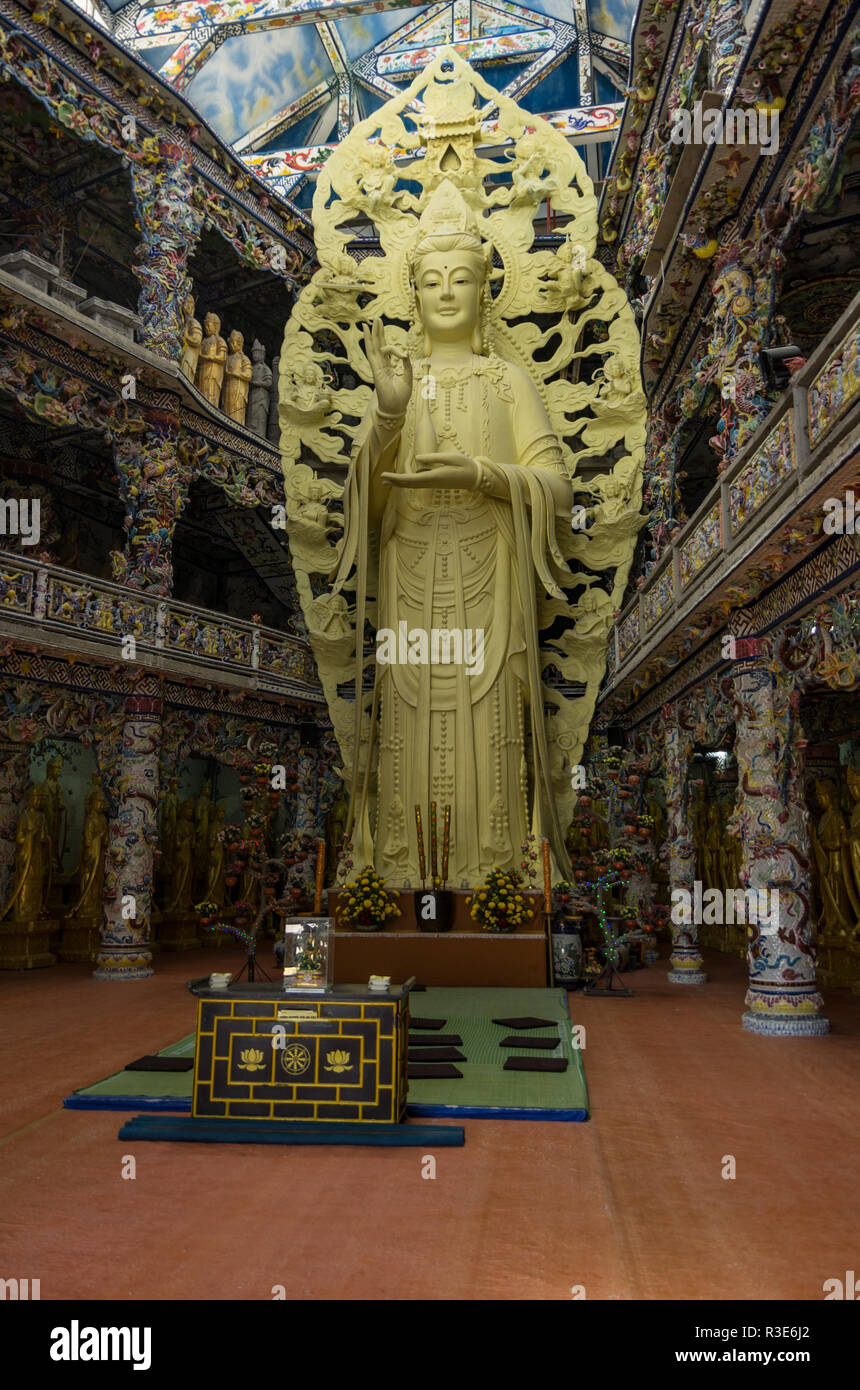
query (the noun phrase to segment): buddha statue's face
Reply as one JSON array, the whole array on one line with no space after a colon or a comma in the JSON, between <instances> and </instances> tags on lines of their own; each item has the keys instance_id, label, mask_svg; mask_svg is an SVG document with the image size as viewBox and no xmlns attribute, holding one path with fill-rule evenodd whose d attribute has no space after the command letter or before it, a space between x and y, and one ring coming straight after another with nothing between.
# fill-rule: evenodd
<instances>
[{"instance_id":1,"label":"buddha statue's face","mask_svg":"<svg viewBox=\"0 0 860 1390\"><path fill-rule=\"evenodd\" d=\"M437 342L454 342L469 338L479 319L481 284L473 256L458 250L426 252L416 267L416 286L419 310L424 328L430 339Z\"/></svg>"}]
</instances>

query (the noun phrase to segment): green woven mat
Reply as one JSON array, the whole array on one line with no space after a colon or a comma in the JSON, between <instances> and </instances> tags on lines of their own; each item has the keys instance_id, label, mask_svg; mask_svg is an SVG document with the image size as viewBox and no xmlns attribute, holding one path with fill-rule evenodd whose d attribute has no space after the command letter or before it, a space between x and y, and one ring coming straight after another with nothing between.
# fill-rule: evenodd
<instances>
[{"instance_id":1,"label":"green woven mat","mask_svg":"<svg viewBox=\"0 0 860 1390\"><path fill-rule=\"evenodd\" d=\"M467 1062L458 1064L464 1077L450 1080L436 1078L411 1081L408 1096L409 1105L421 1105L534 1110L588 1110L588 1097L581 1052L571 1047L571 1028L565 991L545 989L429 987L411 997L410 1005L413 1016L445 1018L445 1032L460 1033ZM538 1016L554 1020L552 1028L529 1030L522 1038L560 1034L559 1047L530 1054L542 1057L567 1057L569 1065L565 1073L504 1072L505 1057L518 1054L517 1048L500 1048L499 1041L516 1030L495 1025L493 1017ZM194 1073L119 1072L78 1092L77 1096L129 1096L191 1099ZM162 1056L194 1056L195 1036L193 1032L160 1052ZM530 1053L524 1047L519 1055Z\"/></svg>"}]
</instances>

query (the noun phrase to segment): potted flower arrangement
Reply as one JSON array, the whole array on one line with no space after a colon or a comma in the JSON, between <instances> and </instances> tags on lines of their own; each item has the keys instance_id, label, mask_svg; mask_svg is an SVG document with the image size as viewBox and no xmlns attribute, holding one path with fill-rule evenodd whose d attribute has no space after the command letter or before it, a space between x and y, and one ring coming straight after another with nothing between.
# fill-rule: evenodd
<instances>
[{"instance_id":1,"label":"potted flower arrangement","mask_svg":"<svg viewBox=\"0 0 860 1390\"><path fill-rule=\"evenodd\" d=\"M372 867L368 866L361 870L354 880L345 883L339 892L338 915L342 923L352 925L356 930L373 931L381 929L388 920L399 916L399 904L386 890L382 879Z\"/></svg>"},{"instance_id":2,"label":"potted flower arrangement","mask_svg":"<svg viewBox=\"0 0 860 1390\"><path fill-rule=\"evenodd\" d=\"M517 870L505 871L495 868L467 901L472 919L480 923L482 930L500 932L513 932L532 916L532 907L523 889L523 878Z\"/></svg>"}]
</instances>

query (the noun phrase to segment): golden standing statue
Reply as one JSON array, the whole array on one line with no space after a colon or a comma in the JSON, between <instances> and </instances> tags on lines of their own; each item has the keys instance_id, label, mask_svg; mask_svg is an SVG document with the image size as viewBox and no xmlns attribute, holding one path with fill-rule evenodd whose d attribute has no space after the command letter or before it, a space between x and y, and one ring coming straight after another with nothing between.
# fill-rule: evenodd
<instances>
[{"instance_id":1,"label":"golden standing statue","mask_svg":"<svg viewBox=\"0 0 860 1390\"><path fill-rule=\"evenodd\" d=\"M192 894L193 855L194 849L193 801L189 799L182 803L176 825L176 834L173 871L171 883L170 898L165 909L166 913L182 912L190 909Z\"/></svg>"},{"instance_id":2,"label":"golden standing statue","mask_svg":"<svg viewBox=\"0 0 860 1390\"><path fill-rule=\"evenodd\" d=\"M814 856L818 872L818 885L822 908L822 925L827 935L845 935L849 928L852 905L846 884L846 869L849 858L847 843L847 831L843 815L838 807L837 785L830 779L822 779L815 782L816 797L823 813L816 825L810 824L810 834Z\"/></svg>"},{"instance_id":3,"label":"golden standing statue","mask_svg":"<svg viewBox=\"0 0 860 1390\"><path fill-rule=\"evenodd\" d=\"M107 804L100 786L88 793L78 873L79 894L77 900L68 910L67 917L90 918L96 922L101 922L106 850L108 842Z\"/></svg>"},{"instance_id":4,"label":"golden standing statue","mask_svg":"<svg viewBox=\"0 0 860 1390\"><path fill-rule=\"evenodd\" d=\"M11 895L0 912L0 921L13 912L13 921L33 922L43 914L49 893L52 870L54 842L50 833L45 811L44 783L29 788L16 830L16 848L15 877Z\"/></svg>"},{"instance_id":5,"label":"golden standing statue","mask_svg":"<svg viewBox=\"0 0 860 1390\"><path fill-rule=\"evenodd\" d=\"M214 808L211 794L212 784L210 779L206 779L194 808L194 857L195 877L206 879L210 845L209 831L210 818Z\"/></svg>"},{"instance_id":6,"label":"golden standing statue","mask_svg":"<svg viewBox=\"0 0 860 1390\"><path fill-rule=\"evenodd\" d=\"M208 841L208 856L207 877L203 893L203 900L216 903L218 907L223 906L226 892L225 879L225 847L221 836L225 813L226 803L222 801L213 808L207 831Z\"/></svg>"},{"instance_id":7,"label":"golden standing statue","mask_svg":"<svg viewBox=\"0 0 860 1390\"><path fill-rule=\"evenodd\" d=\"M595 259L596 201L582 161L560 133L494 90L449 47L384 108L356 126L321 172L313 210L320 269L296 302L281 354L280 416L290 542L300 596L351 792L348 826L358 867L371 863L394 886L420 881L413 806L452 805L449 881L473 887L491 868L519 865L521 843L530 832L549 838L558 875L567 865L563 834L576 801L570 771L579 759L605 665L606 636L628 575L639 519L645 422L635 324L623 294ZM572 595L592 578L571 574L571 509L578 463L613 456L624 501L622 521L596 518L591 537L613 582L599 613L579 608ZM630 383L621 403L602 399L601 384L565 371L581 344L585 303L589 318L605 325L597 364L620 360L613 379ZM543 201L571 219L568 234L581 249L575 286L558 269L555 254L534 248L534 220ZM343 491L343 538L337 542L322 517L307 526L307 505L319 480L307 461L349 467ZM345 250L356 216L376 223L382 254L354 266ZM499 133L511 141L502 164L481 156L481 107L498 105ZM419 153L402 184L377 139ZM572 700L545 679L549 666L586 686L585 697ZM357 385L341 386L323 367L334 362L332 339ZM364 638L368 626L377 633L373 681L366 680ZM326 380L331 389L314 387L313 410L299 400L294 382ZM557 618L562 630L550 645L540 636ZM515 190L488 182L492 174L514 177ZM538 304L552 324L526 323ZM318 577L334 573L332 589L322 593ZM351 672L355 699L341 692Z\"/></svg>"},{"instance_id":8,"label":"golden standing statue","mask_svg":"<svg viewBox=\"0 0 860 1390\"><path fill-rule=\"evenodd\" d=\"M61 871L66 846L68 825L68 812L65 796L60 781L63 760L61 756L56 756L47 763L45 780L43 784L42 805L52 846L52 869L56 872Z\"/></svg>"},{"instance_id":9,"label":"golden standing statue","mask_svg":"<svg viewBox=\"0 0 860 1390\"><path fill-rule=\"evenodd\" d=\"M851 817L847 832L847 852L844 863L847 888L850 884L850 895L855 914L855 935L860 929L860 912L856 906L860 899L860 771L848 766L847 771L847 782L853 804Z\"/></svg>"},{"instance_id":10,"label":"golden standing statue","mask_svg":"<svg viewBox=\"0 0 860 1390\"><path fill-rule=\"evenodd\" d=\"M180 364L181 371L191 382L195 382L202 344L203 334L200 322L194 317L195 303L193 297L189 296L185 306L185 318L183 340L183 349Z\"/></svg>"},{"instance_id":11,"label":"golden standing statue","mask_svg":"<svg viewBox=\"0 0 860 1390\"><path fill-rule=\"evenodd\" d=\"M204 317L204 327L206 335L202 341L197 369L196 383L200 391L213 406L219 406L227 356L227 345L224 338L220 336L220 318L211 312Z\"/></svg>"},{"instance_id":12,"label":"golden standing statue","mask_svg":"<svg viewBox=\"0 0 860 1390\"><path fill-rule=\"evenodd\" d=\"M226 368L221 403L222 411L240 424L244 424L253 369L249 357L242 351L244 339L241 332L234 330L228 335L229 354L226 360Z\"/></svg>"}]
</instances>

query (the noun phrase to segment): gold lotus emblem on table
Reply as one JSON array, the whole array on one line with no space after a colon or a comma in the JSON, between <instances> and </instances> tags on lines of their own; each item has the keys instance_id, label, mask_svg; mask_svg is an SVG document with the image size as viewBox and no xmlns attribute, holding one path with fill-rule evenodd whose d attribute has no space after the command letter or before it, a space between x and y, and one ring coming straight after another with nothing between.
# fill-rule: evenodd
<instances>
[{"instance_id":1,"label":"gold lotus emblem on table","mask_svg":"<svg viewBox=\"0 0 860 1390\"><path fill-rule=\"evenodd\" d=\"M240 1053L241 1060L239 1065L239 1069L254 1071L264 1069L264 1052L254 1049L246 1049Z\"/></svg>"},{"instance_id":2,"label":"gold lotus emblem on table","mask_svg":"<svg viewBox=\"0 0 860 1390\"><path fill-rule=\"evenodd\" d=\"M349 1051L337 1050L326 1054L326 1065L324 1070L336 1073L342 1073L351 1069L351 1063Z\"/></svg>"}]
</instances>

